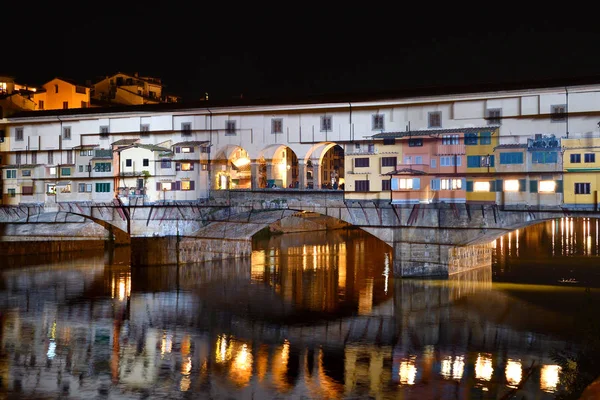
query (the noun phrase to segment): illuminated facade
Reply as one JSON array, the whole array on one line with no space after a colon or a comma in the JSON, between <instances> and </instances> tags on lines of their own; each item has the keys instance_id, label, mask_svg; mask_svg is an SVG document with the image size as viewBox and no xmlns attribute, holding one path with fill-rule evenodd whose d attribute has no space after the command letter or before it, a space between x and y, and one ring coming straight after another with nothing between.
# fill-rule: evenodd
<instances>
[{"instance_id":1,"label":"illuminated facade","mask_svg":"<svg viewBox=\"0 0 600 400\"><path fill-rule=\"evenodd\" d=\"M90 88L67 79L59 78L55 78L42 85L42 88L36 91L33 96L33 100L36 105L36 110L52 110L86 108L90 107Z\"/></svg>"},{"instance_id":2,"label":"illuminated facade","mask_svg":"<svg viewBox=\"0 0 600 400\"><path fill-rule=\"evenodd\" d=\"M93 86L91 97L95 100L117 104L130 105L155 104L162 103L172 103L180 100L177 96L167 95L163 92L163 84L160 78L139 76L137 72L131 75L120 72L96 82Z\"/></svg>"},{"instance_id":3,"label":"illuminated facade","mask_svg":"<svg viewBox=\"0 0 600 400\"><path fill-rule=\"evenodd\" d=\"M564 193L564 204L573 207L592 206L597 209L599 201L598 194L600 190L600 137L594 137L590 135L590 137L571 139L562 139L563 161L565 174L563 187Z\"/></svg>"}]
</instances>

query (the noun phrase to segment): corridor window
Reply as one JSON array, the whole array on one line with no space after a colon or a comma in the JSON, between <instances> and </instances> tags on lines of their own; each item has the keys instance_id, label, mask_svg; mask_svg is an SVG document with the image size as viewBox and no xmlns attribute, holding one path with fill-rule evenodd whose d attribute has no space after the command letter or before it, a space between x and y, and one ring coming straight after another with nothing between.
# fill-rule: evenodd
<instances>
[{"instance_id":1,"label":"corridor window","mask_svg":"<svg viewBox=\"0 0 600 400\"><path fill-rule=\"evenodd\" d=\"M321 129L319 129L323 132L328 132L332 130L332 116L322 116L321 119Z\"/></svg>"},{"instance_id":2,"label":"corridor window","mask_svg":"<svg viewBox=\"0 0 600 400\"><path fill-rule=\"evenodd\" d=\"M552 122L556 122L565 121L566 119L566 104L563 104L559 105L551 105L551 120Z\"/></svg>"},{"instance_id":3,"label":"corridor window","mask_svg":"<svg viewBox=\"0 0 600 400\"><path fill-rule=\"evenodd\" d=\"M547 180L549 181L540 181L539 184L539 192L542 193L554 193L556 190L556 182L552 180Z\"/></svg>"},{"instance_id":4,"label":"corridor window","mask_svg":"<svg viewBox=\"0 0 600 400\"><path fill-rule=\"evenodd\" d=\"M473 192L490 192L490 188L491 186L489 181L484 181L486 182L474 182Z\"/></svg>"},{"instance_id":5,"label":"corridor window","mask_svg":"<svg viewBox=\"0 0 600 400\"><path fill-rule=\"evenodd\" d=\"M181 135L184 136L191 136L192 132L191 127L191 123L187 122L183 122L185 123L181 123Z\"/></svg>"},{"instance_id":6,"label":"corridor window","mask_svg":"<svg viewBox=\"0 0 600 400\"><path fill-rule=\"evenodd\" d=\"M108 139L109 137L109 126L100 126L100 139Z\"/></svg>"},{"instance_id":7,"label":"corridor window","mask_svg":"<svg viewBox=\"0 0 600 400\"><path fill-rule=\"evenodd\" d=\"M591 192L591 184L589 183L575 183L574 190L575 194L590 194Z\"/></svg>"},{"instance_id":8,"label":"corridor window","mask_svg":"<svg viewBox=\"0 0 600 400\"><path fill-rule=\"evenodd\" d=\"M486 110L486 117L488 121L488 125L501 125L502 109L500 108L491 108Z\"/></svg>"},{"instance_id":9,"label":"corridor window","mask_svg":"<svg viewBox=\"0 0 600 400\"><path fill-rule=\"evenodd\" d=\"M273 118L271 121L271 128L272 134L284 133L283 132L283 120L280 118Z\"/></svg>"},{"instance_id":10,"label":"corridor window","mask_svg":"<svg viewBox=\"0 0 600 400\"><path fill-rule=\"evenodd\" d=\"M15 140L17 141L21 141L25 140L23 139L24 133L23 135L24 129L20 127L21 128L15 128Z\"/></svg>"},{"instance_id":11,"label":"corridor window","mask_svg":"<svg viewBox=\"0 0 600 400\"><path fill-rule=\"evenodd\" d=\"M372 130L384 130L384 115L382 114L374 114L376 115L372 115Z\"/></svg>"},{"instance_id":12,"label":"corridor window","mask_svg":"<svg viewBox=\"0 0 600 400\"><path fill-rule=\"evenodd\" d=\"M441 111L437 111L433 112L429 112L428 115L428 127L431 128L441 128L442 124L441 119L442 115Z\"/></svg>"},{"instance_id":13,"label":"corridor window","mask_svg":"<svg viewBox=\"0 0 600 400\"><path fill-rule=\"evenodd\" d=\"M70 140L71 138L71 127L63 127L63 134L62 136L64 140Z\"/></svg>"},{"instance_id":14,"label":"corridor window","mask_svg":"<svg viewBox=\"0 0 600 400\"><path fill-rule=\"evenodd\" d=\"M234 120L227 120L225 123L225 133L228 134L235 134L236 132L236 121Z\"/></svg>"}]
</instances>

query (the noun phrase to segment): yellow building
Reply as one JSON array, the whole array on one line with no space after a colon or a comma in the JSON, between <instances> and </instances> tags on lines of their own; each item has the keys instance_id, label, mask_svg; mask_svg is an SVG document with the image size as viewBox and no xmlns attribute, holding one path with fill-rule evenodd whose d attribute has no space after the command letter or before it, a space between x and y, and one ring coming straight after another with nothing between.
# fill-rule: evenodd
<instances>
[{"instance_id":1,"label":"yellow building","mask_svg":"<svg viewBox=\"0 0 600 400\"><path fill-rule=\"evenodd\" d=\"M37 106L33 100L34 93L37 89L16 83L12 77L4 76L0 76L0 118L8 116L16 112L34 110Z\"/></svg>"},{"instance_id":2,"label":"yellow building","mask_svg":"<svg viewBox=\"0 0 600 400\"><path fill-rule=\"evenodd\" d=\"M569 207L588 207L592 206L597 207L599 199L598 194L600 187L600 158L598 154L600 151L600 138L590 138L562 139L564 176L563 180L564 204Z\"/></svg>"},{"instance_id":3,"label":"yellow building","mask_svg":"<svg viewBox=\"0 0 600 400\"><path fill-rule=\"evenodd\" d=\"M496 191L501 191L501 188L496 188L494 174L496 170L496 162L494 153L494 149L499 143L499 131L497 127L489 127L489 129L482 129L477 132L464 132L464 142L467 168L466 187L466 201L469 203L481 204L479 203L494 203L496 200Z\"/></svg>"},{"instance_id":4,"label":"yellow building","mask_svg":"<svg viewBox=\"0 0 600 400\"><path fill-rule=\"evenodd\" d=\"M60 78L55 78L44 84L41 89L34 93L33 100L36 104L36 110L42 110L66 109L79 108L86 108L90 106L90 89L87 87L66 79Z\"/></svg>"},{"instance_id":5,"label":"yellow building","mask_svg":"<svg viewBox=\"0 0 600 400\"><path fill-rule=\"evenodd\" d=\"M344 156L344 180L345 198L349 200L370 200L391 201L391 178L388 174L395 170L401 164L402 150L401 141L391 137L385 137L379 138L375 136L375 140L346 145Z\"/></svg>"}]
</instances>

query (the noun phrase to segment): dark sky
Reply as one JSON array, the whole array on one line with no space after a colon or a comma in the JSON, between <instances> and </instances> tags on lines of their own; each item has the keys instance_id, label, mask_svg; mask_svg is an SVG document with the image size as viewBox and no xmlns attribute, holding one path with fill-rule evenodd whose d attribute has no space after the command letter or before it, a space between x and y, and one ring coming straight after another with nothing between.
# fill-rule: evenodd
<instances>
[{"instance_id":1,"label":"dark sky","mask_svg":"<svg viewBox=\"0 0 600 400\"><path fill-rule=\"evenodd\" d=\"M162 77L168 91L183 96L185 100L196 100L206 91L213 98L228 98L243 93L245 98L329 93L373 92L427 86L444 86L600 75L600 29L594 11L563 9L529 12L524 3L495 3L487 6L476 3L466 6L455 3L442 6L434 2L411 5L370 2L332 6L325 3L276 3L278 7L240 4L235 2L203 3L195 7L178 6L184 2L146 2L134 7L125 2L82 2L79 8L11 4L4 14L6 20L2 28L3 54L11 54L0 63L0 73L14 76L18 82L39 84L58 76L84 81L119 72Z\"/></svg>"}]
</instances>

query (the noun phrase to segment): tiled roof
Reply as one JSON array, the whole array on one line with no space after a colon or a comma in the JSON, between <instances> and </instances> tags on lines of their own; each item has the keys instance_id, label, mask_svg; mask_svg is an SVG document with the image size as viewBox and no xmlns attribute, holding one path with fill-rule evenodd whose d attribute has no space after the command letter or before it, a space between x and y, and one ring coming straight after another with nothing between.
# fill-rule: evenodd
<instances>
[{"instance_id":1,"label":"tiled roof","mask_svg":"<svg viewBox=\"0 0 600 400\"><path fill-rule=\"evenodd\" d=\"M494 149L512 149L523 148L527 148L527 144L503 144L495 147Z\"/></svg>"},{"instance_id":2,"label":"tiled roof","mask_svg":"<svg viewBox=\"0 0 600 400\"><path fill-rule=\"evenodd\" d=\"M82 144L84 145L74 146L73 149L88 149L92 148L99 147L99 144Z\"/></svg>"},{"instance_id":3,"label":"tiled roof","mask_svg":"<svg viewBox=\"0 0 600 400\"><path fill-rule=\"evenodd\" d=\"M395 175L402 174L419 175L423 175L427 174L423 171L419 170L415 170L411 168L403 168L401 169L392 171L388 173L382 174L385 175Z\"/></svg>"},{"instance_id":4,"label":"tiled roof","mask_svg":"<svg viewBox=\"0 0 600 400\"><path fill-rule=\"evenodd\" d=\"M137 139L120 139L110 144L114 146L116 145L118 146L121 145L130 145L135 143L139 141L139 139L135 138Z\"/></svg>"},{"instance_id":5,"label":"tiled roof","mask_svg":"<svg viewBox=\"0 0 600 400\"><path fill-rule=\"evenodd\" d=\"M182 142L174 143L173 146L198 146L207 145L211 142L207 141L186 141Z\"/></svg>"},{"instance_id":6,"label":"tiled roof","mask_svg":"<svg viewBox=\"0 0 600 400\"><path fill-rule=\"evenodd\" d=\"M479 127L449 128L444 128L428 129L408 131L396 132L383 132L370 136L374 139L395 138L414 137L436 135L452 133L474 133L484 131L492 131L498 128L500 126L490 125L491 126Z\"/></svg>"}]
</instances>

